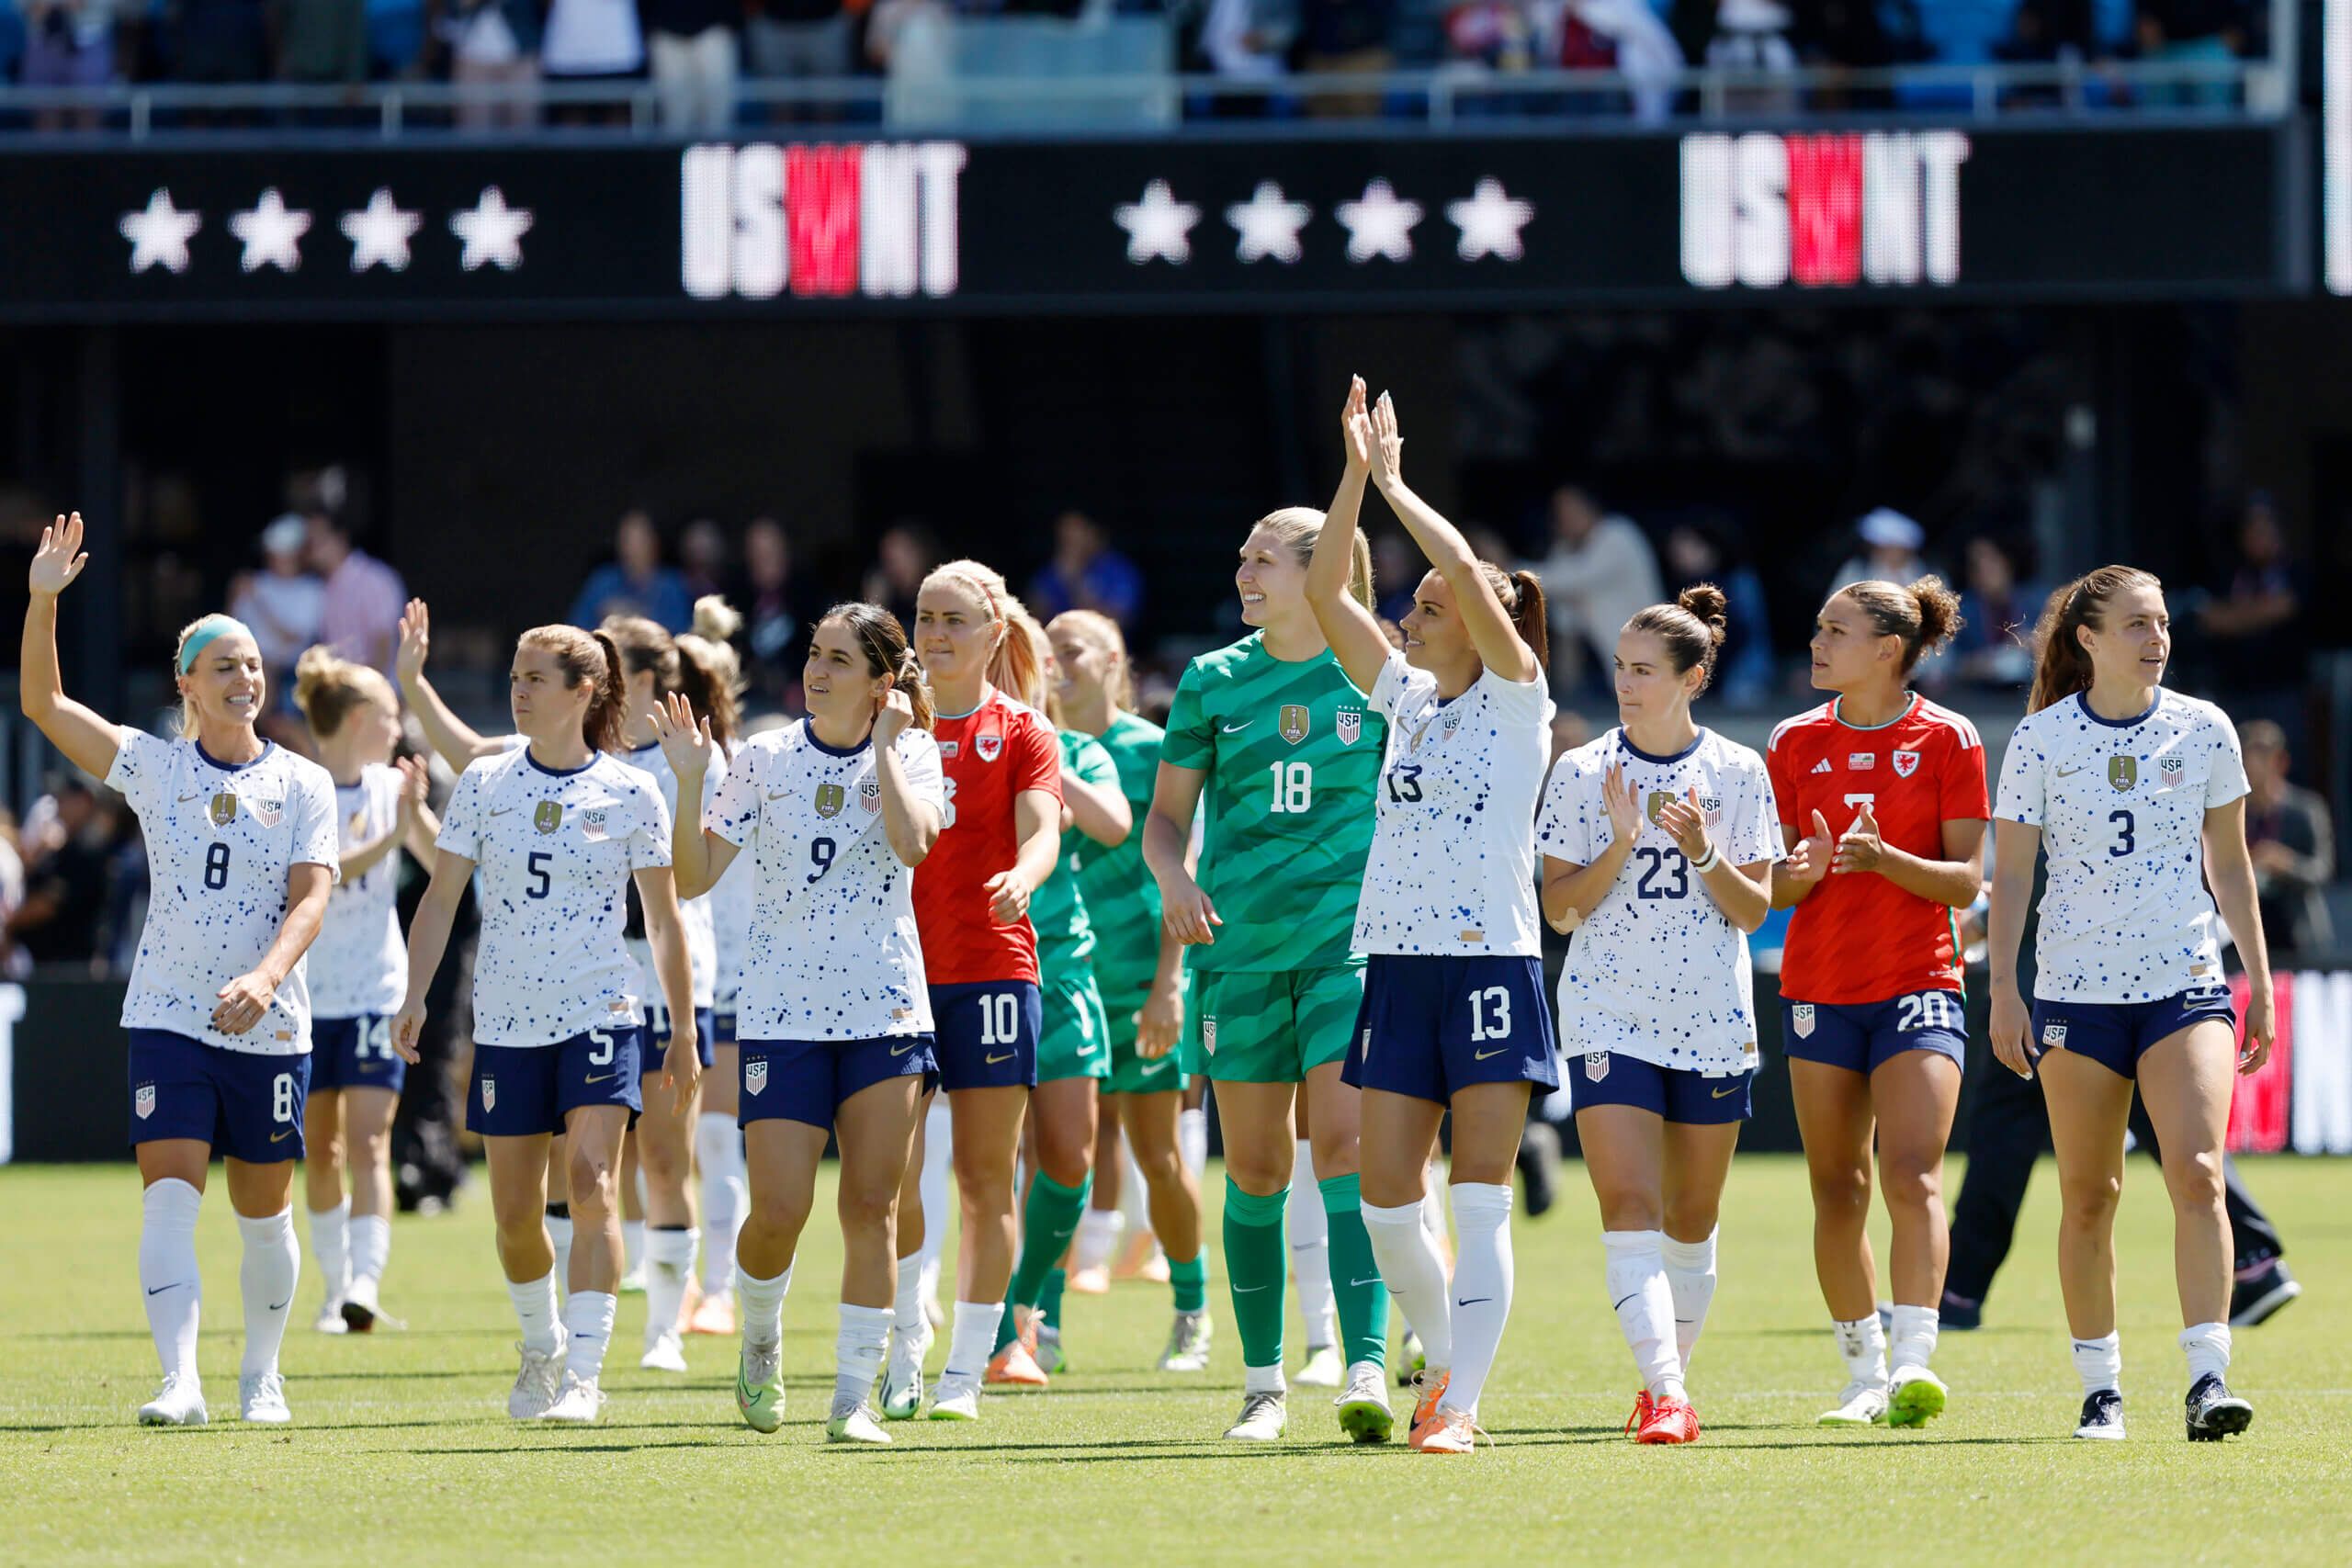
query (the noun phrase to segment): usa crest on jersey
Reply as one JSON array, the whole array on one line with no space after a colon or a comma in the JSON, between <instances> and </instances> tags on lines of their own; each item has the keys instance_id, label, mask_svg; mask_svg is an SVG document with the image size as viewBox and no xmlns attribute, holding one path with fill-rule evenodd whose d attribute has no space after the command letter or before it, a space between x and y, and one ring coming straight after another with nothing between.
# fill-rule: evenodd
<instances>
[{"instance_id":1,"label":"usa crest on jersey","mask_svg":"<svg viewBox=\"0 0 2352 1568\"><path fill-rule=\"evenodd\" d=\"M1305 705L1283 705L1278 715L1278 732L1286 742L1295 745L1301 742L1311 730L1310 711Z\"/></svg>"},{"instance_id":2,"label":"usa crest on jersey","mask_svg":"<svg viewBox=\"0 0 2352 1568\"><path fill-rule=\"evenodd\" d=\"M870 814L878 812L880 802L880 788L877 775L869 774L860 784L860 806L864 811Z\"/></svg>"},{"instance_id":3,"label":"usa crest on jersey","mask_svg":"<svg viewBox=\"0 0 2352 1568\"><path fill-rule=\"evenodd\" d=\"M2063 1023L2045 1023L2041 1042L2046 1048L2063 1048L2066 1042L2068 1026Z\"/></svg>"},{"instance_id":4,"label":"usa crest on jersey","mask_svg":"<svg viewBox=\"0 0 2352 1568\"><path fill-rule=\"evenodd\" d=\"M1003 736L1000 733L982 733L975 738L975 750L980 760L986 762L993 762L1001 752Z\"/></svg>"},{"instance_id":5,"label":"usa crest on jersey","mask_svg":"<svg viewBox=\"0 0 2352 1568\"><path fill-rule=\"evenodd\" d=\"M1907 779L1917 772L1920 761L1920 753L1915 750L1897 750L1892 752L1891 759L1894 771L1899 778Z\"/></svg>"},{"instance_id":6,"label":"usa crest on jersey","mask_svg":"<svg viewBox=\"0 0 2352 1568\"><path fill-rule=\"evenodd\" d=\"M2185 771L2185 760L2178 755L2167 755L2159 760L2160 788L2168 790L2177 787L2182 781Z\"/></svg>"},{"instance_id":7,"label":"usa crest on jersey","mask_svg":"<svg viewBox=\"0 0 2352 1568\"><path fill-rule=\"evenodd\" d=\"M255 797L250 804L254 815L265 828L274 828L284 818L285 798L266 799Z\"/></svg>"},{"instance_id":8,"label":"usa crest on jersey","mask_svg":"<svg viewBox=\"0 0 2352 1568\"><path fill-rule=\"evenodd\" d=\"M155 1085L150 1083L138 1086L134 1095L134 1108L136 1115L142 1120L151 1117L157 1102L157 1090Z\"/></svg>"},{"instance_id":9,"label":"usa crest on jersey","mask_svg":"<svg viewBox=\"0 0 2352 1568\"><path fill-rule=\"evenodd\" d=\"M1799 1038L1809 1038L1815 1029L1815 1004L1808 1003L1792 1004L1792 1020L1793 1031Z\"/></svg>"},{"instance_id":10,"label":"usa crest on jersey","mask_svg":"<svg viewBox=\"0 0 2352 1568\"><path fill-rule=\"evenodd\" d=\"M843 786L836 782L820 784L815 793L815 807L820 818L831 818L840 813L846 802L846 792Z\"/></svg>"},{"instance_id":11,"label":"usa crest on jersey","mask_svg":"<svg viewBox=\"0 0 2352 1568\"><path fill-rule=\"evenodd\" d=\"M582 833L590 842L604 842L608 837L608 808L600 807L584 810L581 814Z\"/></svg>"},{"instance_id":12,"label":"usa crest on jersey","mask_svg":"<svg viewBox=\"0 0 2352 1568\"><path fill-rule=\"evenodd\" d=\"M1363 714L1361 709L1342 708L1336 714L1335 733L1343 746L1352 746L1360 739Z\"/></svg>"},{"instance_id":13,"label":"usa crest on jersey","mask_svg":"<svg viewBox=\"0 0 2352 1568\"><path fill-rule=\"evenodd\" d=\"M542 799L535 808L533 821L536 829L543 834L552 834L560 829L564 816L562 802L552 799Z\"/></svg>"},{"instance_id":14,"label":"usa crest on jersey","mask_svg":"<svg viewBox=\"0 0 2352 1568\"><path fill-rule=\"evenodd\" d=\"M1720 796L1709 795L1700 797L1699 803L1705 825L1712 829L1719 826L1723 818L1724 803Z\"/></svg>"}]
</instances>

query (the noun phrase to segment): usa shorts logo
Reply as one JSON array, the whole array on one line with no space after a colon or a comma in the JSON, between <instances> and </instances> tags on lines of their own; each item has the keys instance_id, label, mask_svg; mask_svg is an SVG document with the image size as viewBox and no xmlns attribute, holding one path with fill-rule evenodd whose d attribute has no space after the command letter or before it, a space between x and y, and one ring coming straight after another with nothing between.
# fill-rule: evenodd
<instances>
[{"instance_id":1,"label":"usa shorts logo","mask_svg":"<svg viewBox=\"0 0 2352 1568\"><path fill-rule=\"evenodd\" d=\"M1792 1011L1793 1031L1799 1038L1809 1038L1815 1027L1815 1005L1804 1003L1793 1004Z\"/></svg>"},{"instance_id":2,"label":"usa shorts logo","mask_svg":"<svg viewBox=\"0 0 2352 1568\"><path fill-rule=\"evenodd\" d=\"M1001 753L1003 737L1000 733L985 733L975 737L975 748L977 755L985 762L993 762Z\"/></svg>"},{"instance_id":3,"label":"usa shorts logo","mask_svg":"<svg viewBox=\"0 0 2352 1568\"><path fill-rule=\"evenodd\" d=\"M2045 1023L2041 1036L2041 1043L2048 1048L2064 1048L2069 1026L2063 1023Z\"/></svg>"},{"instance_id":4,"label":"usa shorts logo","mask_svg":"<svg viewBox=\"0 0 2352 1568\"><path fill-rule=\"evenodd\" d=\"M767 1082L769 1065L765 1059L756 1059L744 1066L744 1089L746 1093L756 1096L763 1092Z\"/></svg>"},{"instance_id":5,"label":"usa shorts logo","mask_svg":"<svg viewBox=\"0 0 2352 1568\"><path fill-rule=\"evenodd\" d=\"M1584 1071L1589 1081L1599 1082L1608 1076L1611 1065L1609 1053L1597 1051L1586 1054L1584 1060Z\"/></svg>"},{"instance_id":6,"label":"usa shorts logo","mask_svg":"<svg viewBox=\"0 0 2352 1568\"><path fill-rule=\"evenodd\" d=\"M143 1120L151 1117L157 1101L156 1087L151 1083L138 1086L134 1095L134 1110L137 1116Z\"/></svg>"},{"instance_id":7,"label":"usa shorts logo","mask_svg":"<svg viewBox=\"0 0 2352 1568\"><path fill-rule=\"evenodd\" d=\"M482 1081L482 1100L485 1112L494 1109L495 1100L495 1083L493 1077L485 1077Z\"/></svg>"},{"instance_id":8,"label":"usa shorts logo","mask_svg":"<svg viewBox=\"0 0 2352 1568\"><path fill-rule=\"evenodd\" d=\"M1920 761L1920 755L1917 751L1898 750L1893 752L1891 758L1893 768L1899 778L1908 779L1917 771Z\"/></svg>"},{"instance_id":9,"label":"usa shorts logo","mask_svg":"<svg viewBox=\"0 0 2352 1568\"><path fill-rule=\"evenodd\" d=\"M1202 1039L1204 1054L1213 1055L1216 1048L1216 1021L1214 1016L1203 1016L1201 1026Z\"/></svg>"},{"instance_id":10,"label":"usa shorts logo","mask_svg":"<svg viewBox=\"0 0 2352 1568\"><path fill-rule=\"evenodd\" d=\"M1352 746L1361 737L1363 715L1361 710L1343 708L1338 711L1335 722L1335 729L1338 739L1343 746Z\"/></svg>"}]
</instances>

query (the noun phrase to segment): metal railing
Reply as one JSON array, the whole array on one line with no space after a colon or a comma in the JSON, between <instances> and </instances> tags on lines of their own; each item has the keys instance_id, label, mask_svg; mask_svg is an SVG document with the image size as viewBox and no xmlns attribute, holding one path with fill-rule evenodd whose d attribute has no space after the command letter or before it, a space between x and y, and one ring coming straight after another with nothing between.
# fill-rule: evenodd
<instances>
[{"instance_id":1,"label":"metal railing","mask_svg":"<svg viewBox=\"0 0 2352 1568\"><path fill-rule=\"evenodd\" d=\"M1260 81L1199 74L884 77L740 80L731 130L783 124L852 131L860 125L948 131L1021 131L1025 109L1052 130L1247 128L1252 135L1329 130L1351 118L1390 130L1405 123L1442 130L1499 122L1690 124L1812 115L1969 117L2157 115L2267 119L2285 114L2294 99L2290 59L2033 64L1931 64L1865 69L1815 67L1786 72L1693 68L1654 76L1590 70L1503 73L1459 64L1431 70L1299 75ZM684 135L685 129L666 124L659 84L549 81L534 84L373 83L350 85L127 84L91 88L0 87L0 141L85 135L132 140L231 133L514 137ZM1101 126L1070 111L1097 106Z\"/></svg>"}]
</instances>

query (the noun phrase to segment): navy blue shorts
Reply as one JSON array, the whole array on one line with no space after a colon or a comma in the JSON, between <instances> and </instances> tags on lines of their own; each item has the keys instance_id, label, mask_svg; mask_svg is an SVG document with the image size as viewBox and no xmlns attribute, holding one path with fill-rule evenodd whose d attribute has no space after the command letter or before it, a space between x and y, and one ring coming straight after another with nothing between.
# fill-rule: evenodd
<instances>
[{"instance_id":1,"label":"navy blue shorts","mask_svg":"<svg viewBox=\"0 0 2352 1568\"><path fill-rule=\"evenodd\" d=\"M640 1065L640 1076L658 1076L662 1070L662 1061L671 1035L669 1009L660 1004L647 1004L645 1008L645 1045ZM714 1010L698 1008L695 1012L698 1060L705 1070L715 1065L716 1030Z\"/></svg>"},{"instance_id":2,"label":"navy blue shorts","mask_svg":"<svg viewBox=\"0 0 2352 1568\"><path fill-rule=\"evenodd\" d=\"M207 1143L217 1154L255 1165L299 1159L305 1152L301 1128L312 1066L310 1055L269 1055L235 1052L170 1032L134 1028L129 1031L130 1141L132 1145L166 1139L192 1139Z\"/></svg>"},{"instance_id":3,"label":"navy blue shorts","mask_svg":"<svg viewBox=\"0 0 2352 1568\"><path fill-rule=\"evenodd\" d=\"M365 1015L348 1018L313 1020L311 1089L323 1091L362 1088L388 1089L397 1096L404 1086L406 1065L391 1047L391 1018L384 1015Z\"/></svg>"},{"instance_id":4,"label":"navy blue shorts","mask_svg":"<svg viewBox=\"0 0 2352 1568\"><path fill-rule=\"evenodd\" d=\"M710 1034L714 1047L738 1044L737 1012L731 1003L712 1010Z\"/></svg>"},{"instance_id":5,"label":"navy blue shorts","mask_svg":"<svg viewBox=\"0 0 2352 1568\"><path fill-rule=\"evenodd\" d=\"M567 1112L580 1107L612 1105L635 1112L642 1111L639 1066L643 1051L641 1027L594 1030L549 1046L516 1047L476 1044L469 1098L469 1128L481 1136L526 1136L564 1133Z\"/></svg>"},{"instance_id":6,"label":"navy blue shorts","mask_svg":"<svg viewBox=\"0 0 2352 1568\"><path fill-rule=\"evenodd\" d=\"M1363 995L1341 1074L1344 1083L1444 1104L1461 1089L1476 1084L1526 1082L1556 1089L1555 1042L1538 956L1464 956L1372 954L1365 964Z\"/></svg>"},{"instance_id":7,"label":"navy blue shorts","mask_svg":"<svg viewBox=\"0 0 2352 1568\"><path fill-rule=\"evenodd\" d=\"M2086 1056L2126 1079L2135 1078L2138 1060L2161 1040L2200 1021L2212 1019L2234 1028L2236 1021L2231 991L2225 987L2188 991L2159 1000L2121 1004L2035 1000L2028 1045L2036 1057L2061 1049Z\"/></svg>"},{"instance_id":8,"label":"navy blue shorts","mask_svg":"<svg viewBox=\"0 0 2352 1568\"><path fill-rule=\"evenodd\" d=\"M840 1106L864 1089L894 1078L920 1076L924 1094L935 1086L938 1075L933 1035L917 1034L844 1042L740 1042L739 1128L757 1121L785 1119L821 1129L832 1128Z\"/></svg>"},{"instance_id":9,"label":"navy blue shorts","mask_svg":"<svg viewBox=\"0 0 2352 1568\"><path fill-rule=\"evenodd\" d=\"M1622 1053L1591 1052L1571 1061L1568 1088L1574 1111L1620 1104L1649 1111L1669 1122L1690 1125L1718 1125L1745 1120L1752 1116L1753 1069L1731 1075L1707 1076L1691 1069L1662 1067Z\"/></svg>"},{"instance_id":10,"label":"navy blue shorts","mask_svg":"<svg viewBox=\"0 0 2352 1568\"><path fill-rule=\"evenodd\" d=\"M1914 993L1874 1003L1823 1004L1782 999L1784 1055L1869 1076L1902 1052L1922 1048L1942 1054L1964 1069L1966 1061L1965 998L1961 992L1938 989Z\"/></svg>"},{"instance_id":11,"label":"navy blue shorts","mask_svg":"<svg viewBox=\"0 0 2352 1568\"><path fill-rule=\"evenodd\" d=\"M1041 987L1032 981L964 983L931 986L928 992L934 1021L935 1056L940 1087L951 1093L968 1089L1036 1086L1038 1042L1042 1028Z\"/></svg>"}]
</instances>

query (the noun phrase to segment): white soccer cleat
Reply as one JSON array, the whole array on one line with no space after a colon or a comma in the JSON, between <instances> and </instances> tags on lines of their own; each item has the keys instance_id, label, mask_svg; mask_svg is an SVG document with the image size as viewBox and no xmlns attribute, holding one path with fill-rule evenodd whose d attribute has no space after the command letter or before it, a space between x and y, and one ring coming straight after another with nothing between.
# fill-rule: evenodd
<instances>
[{"instance_id":1,"label":"white soccer cleat","mask_svg":"<svg viewBox=\"0 0 2352 1568\"><path fill-rule=\"evenodd\" d=\"M1863 1427L1886 1422L1891 1404L1886 1385L1874 1382L1857 1382L1849 1383L1840 1395L1838 1406L1817 1416L1816 1425L1828 1427Z\"/></svg>"},{"instance_id":2,"label":"white soccer cleat","mask_svg":"<svg viewBox=\"0 0 2352 1568\"><path fill-rule=\"evenodd\" d=\"M617 1280L616 1286L616 1293L643 1294L647 1288L647 1265L640 1259L637 1264L624 1271Z\"/></svg>"},{"instance_id":3,"label":"white soccer cleat","mask_svg":"<svg viewBox=\"0 0 2352 1568\"><path fill-rule=\"evenodd\" d=\"M920 1413L922 1405L923 1361L932 1342L933 1335L928 1325L914 1337L894 1329L881 1382L881 1411L886 1419L909 1420Z\"/></svg>"},{"instance_id":4,"label":"white soccer cleat","mask_svg":"<svg viewBox=\"0 0 2352 1568\"><path fill-rule=\"evenodd\" d=\"M1286 1429L1287 1416L1285 1395L1279 1392L1247 1393L1238 1420L1222 1434L1227 1439L1253 1442L1275 1442L1282 1438Z\"/></svg>"},{"instance_id":5,"label":"white soccer cleat","mask_svg":"<svg viewBox=\"0 0 2352 1568\"><path fill-rule=\"evenodd\" d=\"M379 1282L371 1278L362 1276L354 1278L340 1303L340 1313L349 1331L360 1333L372 1332L377 1326L400 1327L399 1324L383 1314L379 1298Z\"/></svg>"},{"instance_id":6,"label":"white soccer cleat","mask_svg":"<svg viewBox=\"0 0 2352 1568\"><path fill-rule=\"evenodd\" d=\"M1212 1335L1212 1324L1207 1310L1176 1313L1168 1343L1157 1364L1159 1371L1199 1372L1207 1370Z\"/></svg>"},{"instance_id":7,"label":"white soccer cleat","mask_svg":"<svg viewBox=\"0 0 2352 1568\"><path fill-rule=\"evenodd\" d=\"M674 1327L664 1327L645 1348L639 1362L641 1370L684 1373L689 1370L684 1354L681 1336Z\"/></svg>"},{"instance_id":8,"label":"white soccer cleat","mask_svg":"<svg viewBox=\"0 0 2352 1568\"><path fill-rule=\"evenodd\" d=\"M313 1331L323 1334L339 1335L348 1333L348 1325L345 1320L339 1300L330 1294L322 1303L319 1314L312 1324Z\"/></svg>"},{"instance_id":9,"label":"white soccer cleat","mask_svg":"<svg viewBox=\"0 0 2352 1568\"><path fill-rule=\"evenodd\" d=\"M1359 1444L1385 1443L1391 1439L1395 1417L1386 1394L1385 1367L1365 1359L1350 1366L1345 1391L1334 1400L1340 1428Z\"/></svg>"},{"instance_id":10,"label":"white soccer cleat","mask_svg":"<svg viewBox=\"0 0 2352 1568\"><path fill-rule=\"evenodd\" d=\"M880 1424L877 1415L861 1400L841 1398L837 1396L825 1431L828 1442L875 1444L888 1444L893 1440Z\"/></svg>"},{"instance_id":11,"label":"white soccer cleat","mask_svg":"<svg viewBox=\"0 0 2352 1568\"><path fill-rule=\"evenodd\" d=\"M512 1419L531 1420L544 1417L556 1402L562 1390L566 1346L560 1337L553 1349L544 1353L533 1351L526 1343L516 1343L522 1363L509 1397L508 1409Z\"/></svg>"},{"instance_id":12,"label":"white soccer cleat","mask_svg":"<svg viewBox=\"0 0 2352 1568\"><path fill-rule=\"evenodd\" d=\"M567 1370L560 1393L540 1419L551 1422L577 1425L594 1424L598 1418L604 1399L596 1381L582 1379Z\"/></svg>"},{"instance_id":13,"label":"white soccer cleat","mask_svg":"<svg viewBox=\"0 0 2352 1568\"><path fill-rule=\"evenodd\" d=\"M139 1409L138 1419L141 1425L194 1427L209 1424L209 1414L203 1396L200 1382L195 1375L166 1374L157 1395Z\"/></svg>"},{"instance_id":14,"label":"white soccer cleat","mask_svg":"<svg viewBox=\"0 0 2352 1568\"><path fill-rule=\"evenodd\" d=\"M1346 1369L1337 1344L1309 1346L1306 1363L1288 1380L1294 1383L1306 1386L1338 1388L1345 1382Z\"/></svg>"},{"instance_id":15,"label":"white soccer cleat","mask_svg":"<svg viewBox=\"0 0 2352 1568\"><path fill-rule=\"evenodd\" d=\"M291 1416L284 1395L283 1379L280 1373L274 1371L240 1375L241 1418L246 1423L282 1425L290 1423Z\"/></svg>"},{"instance_id":16,"label":"white soccer cleat","mask_svg":"<svg viewBox=\"0 0 2352 1568\"><path fill-rule=\"evenodd\" d=\"M979 1417L980 1385L978 1380L967 1377L943 1376L933 1391L929 1411L929 1418L935 1421L977 1421Z\"/></svg>"}]
</instances>

